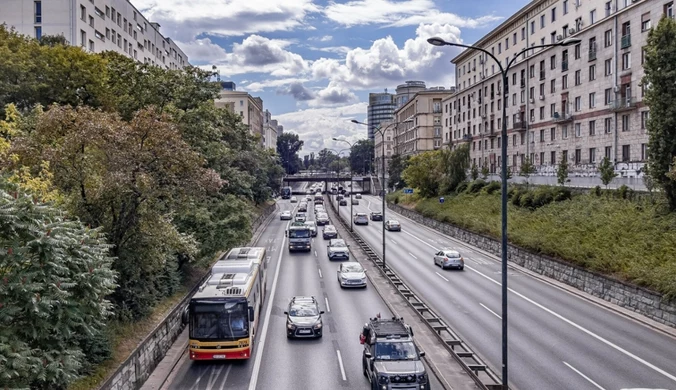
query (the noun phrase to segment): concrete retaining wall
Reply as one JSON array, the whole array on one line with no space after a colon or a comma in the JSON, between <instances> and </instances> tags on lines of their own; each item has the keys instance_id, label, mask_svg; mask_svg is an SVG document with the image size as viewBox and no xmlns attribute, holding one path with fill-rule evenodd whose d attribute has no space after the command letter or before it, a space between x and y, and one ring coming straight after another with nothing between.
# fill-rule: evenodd
<instances>
[{"instance_id":1,"label":"concrete retaining wall","mask_svg":"<svg viewBox=\"0 0 676 390\"><path fill-rule=\"evenodd\" d=\"M651 319L669 326L676 327L676 302L666 302L661 295L652 291L625 283L600 274L595 273L557 259L532 252L509 244L508 251L508 260L530 270L574 287L587 293L643 315ZM400 214L426 226L497 256L501 256L501 242L492 238L471 232L447 223L440 222L426 217L419 213L393 204L388 204L388 208Z\"/></svg>"},{"instance_id":2,"label":"concrete retaining wall","mask_svg":"<svg viewBox=\"0 0 676 390\"><path fill-rule=\"evenodd\" d=\"M163 358L183 329L181 316L195 290L208 275L205 275L197 286L181 300L159 325L155 328L120 366L111 377L100 386L98 390L138 390ZM271 204L252 224L252 230L254 234L268 216L276 210L276 204Z\"/></svg>"}]
</instances>

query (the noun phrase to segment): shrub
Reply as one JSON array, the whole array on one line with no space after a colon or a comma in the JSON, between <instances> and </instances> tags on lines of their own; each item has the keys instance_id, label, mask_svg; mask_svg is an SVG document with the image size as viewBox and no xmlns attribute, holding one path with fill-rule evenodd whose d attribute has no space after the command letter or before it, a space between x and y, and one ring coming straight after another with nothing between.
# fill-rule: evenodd
<instances>
[{"instance_id":1,"label":"shrub","mask_svg":"<svg viewBox=\"0 0 676 390\"><path fill-rule=\"evenodd\" d=\"M520 195L519 203L520 207L532 209L534 209L534 195L533 193L529 191L525 191L524 193Z\"/></svg>"},{"instance_id":2,"label":"shrub","mask_svg":"<svg viewBox=\"0 0 676 390\"><path fill-rule=\"evenodd\" d=\"M460 183L456 189L456 193L459 194L460 194L466 191L469 185L470 184L466 181Z\"/></svg>"},{"instance_id":3,"label":"shrub","mask_svg":"<svg viewBox=\"0 0 676 390\"><path fill-rule=\"evenodd\" d=\"M600 186L598 184L592 191L591 193L596 196L599 197L602 195L602 191Z\"/></svg>"},{"instance_id":4,"label":"shrub","mask_svg":"<svg viewBox=\"0 0 676 390\"><path fill-rule=\"evenodd\" d=\"M484 190L483 191L488 194L492 194L501 190L501 183L496 181L492 181L482 189Z\"/></svg>"},{"instance_id":5,"label":"shrub","mask_svg":"<svg viewBox=\"0 0 676 390\"><path fill-rule=\"evenodd\" d=\"M481 179L480 179L473 181L469 186L467 190L468 193L477 193L484 187L488 184L487 182Z\"/></svg>"},{"instance_id":6,"label":"shrub","mask_svg":"<svg viewBox=\"0 0 676 390\"><path fill-rule=\"evenodd\" d=\"M617 196L621 199L626 199L633 200L634 198L634 190L625 185L621 185L616 191Z\"/></svg>"},{"instance_id":7,"label":"shrub","mask_svg":"<svg viewBox=\"0 0 676 390\"><path fill-rule=\"evenodd\" d=\"M572 194L571 190L565 187L558 187L555 191L554 197L554 201L557 202L561 202L572 199Z\"/></svg>"},{"instance_id":8,"label":"shrub","mask_svg":"<svg viewBox=\"0 0 676 390\"><path fill-rule=\"evenodd\" d=\"M533 207L536 208L542 207L554 201L555 190L553 188L546 186L542 186L537 188L534 192L533 201Z\"/></svg>"}]
</instances>

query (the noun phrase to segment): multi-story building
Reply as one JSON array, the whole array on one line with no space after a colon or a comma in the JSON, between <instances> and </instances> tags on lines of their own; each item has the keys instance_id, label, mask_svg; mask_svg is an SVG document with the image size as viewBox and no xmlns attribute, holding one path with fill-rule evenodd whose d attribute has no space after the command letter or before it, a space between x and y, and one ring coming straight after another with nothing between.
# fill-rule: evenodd
<instances>
[{"instance_id":1,"label":"multi-story building","mask_svg":"<svg viewBox=\"0 0 676 390\"><path fill-rule=\"evenodd\" d=\"M277 120L273 120L270 112L266 109L263 113L264 140L263 144L266 149L276 149L277 141L277 129L278 125Z\"/></svg>"},{"instance_id":2,"label":"multi-story building","mask_svg":"<svg viewBox=\"0 0 676 390\"><path fill-rule=\"evenodd\" d=\"M646 124L649 113L643 102L644 91L642 86L644 50L649 30L664 14L673 17L673 0L534 0L473 45L490 52L505 64L522 50L533 46L556 43L572 37L582 40L578 45L535 48L518 55L517 60L508 73L508 85L503 85L497 64L488 56L477 50L465 50L454 59L458 92L450 99L444 100L444 111L449 110L450 118L444 124L453 144L469 142L471 159L478 167L487 166L491 172L499 172L501 168L500 158L502 115L502 103L506 104L508 136L508 160L513 172L517 172L527 157L535 166L540 174L554 175L559 161L571 163L571 175L592 176L597 174L597 166L604 157L608 157L622 176L638 177L647 158L647 139Z\"/></svg>"},{"instance_id":3,"label":"multi-story building","mask_svg":"<svg viewBox=\"0 0 676 390\"><path fill-rule=\"evenodd\" d=\"M395 131L394 153L402 156L418 154L425 151L439 149L442 145L442 100L453 93L455 89L447 90L442 87L436 87L418 92L394 112L394 119L397 123Z\"/></svg>"},{"instance_id":4,"label":"multi-story building","mask_svg":"<svg viewBox=\"0 0 676 390\"><path fill-rule=\"evenodd\" d=\"M374 171L378 178L383 178L383 162L384 164L384 172L386 181L388 177L389 165L391 157L394 153L394 139L396 123L390 120L380 122L380 127L381 131L375 131L374 148L375 163ZM382 185L386 187L386 182ZM384 155L383 152L383 146L384 148Z\"/></svg>"},{"instance_id":5,"label":"multi-story building","mask_svg":"<svg viewBox=\"0 0 676 390\"><path fill-rule=\"evenodd\" d=\"M219 97L215 101L216 107L224 107L235 113L240 115L243 123L249 127L251 134L258 136L262 145L264 145L265 139L264 125L263 102L260 97L254 97L244 91L237 91L233 85L233 89L222 89L219 93Z\"/></svg>"},{"instance_id":6,"label":"multi-story building","mask_svg":"<svg viewBox=\"0 0 676 390\"><path fill-rule=\"evenodd\" d=\"M424 81L406 81L405 83L397 86L395 92L395 110L400 108L406 103L417 93L426 90L426 85Z\"/></svg>"},{"instance_id":7,"label":"multi-story building","mask_svg":"<svg viewBox=\"0 0 676 390\"><path fill-rule=\"evenodd\" d=\"M382 121L388 121L392 119L394 110L394 96L386 91L383 93L369 93L369 104L367 108L367 117L368 139L374 142L374 131Z\"/></svg>"},{"instance_id":8,"label":"multi-story building","mask_svg":"<svg viewBox=\"0 0 676 390\"><path fill-rule=\"evenodd\" d=\"M0 24L5 23L10 27L14 27L19 34L39 38L44 35L62 35L69 44L80 46L91 52L115 51L129 56L139 61L171 69L178 69L189 65L187 55L169 38L160 33L160 25L149 21L127 0L53 0L45 1L23 0L3 0L0 15Z\"/></svg>"}]
</instances>

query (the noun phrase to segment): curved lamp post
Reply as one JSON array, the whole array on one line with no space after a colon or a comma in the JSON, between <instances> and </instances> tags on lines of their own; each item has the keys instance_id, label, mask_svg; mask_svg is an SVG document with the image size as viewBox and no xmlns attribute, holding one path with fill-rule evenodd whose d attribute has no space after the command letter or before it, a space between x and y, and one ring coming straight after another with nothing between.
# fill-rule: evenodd
<instances>
[{"instance_id":1,"label":"curved lamp post","mask_svg":"<svg viewBox=\"0 0 676 390\"><path fill-rule=\"evenodd\" d=\"M340 154L344 152L345 150L349 150L347 149L341 149L341 150L337 152L333 149L327 149L330 151L334 152L339 158L340 160ZM337 205L336 206L338 211L338 215L340 215L340 203L337 198L337 196L335 197ZM340 178L340 165L338 162L338 166L337 175L336 177L339 182ZM330 202L330 198L329 196L329 200Z\"/></svg>"},{"instance_id":2,"label":"curved lamp post","mask_svg":"<svg viewBox=\"0 0 676 390\"><path fill-rule=\"evenodd\" d=\"M507 137L506 110L508 94L508 72L510 68L515 62L519 55L529 50L539 48L574 45L582 41L576 38L569 38L553 44L549 44L533 46L522 50L515 54L504 68L502 64L491 52L480 47L476 47L457 43L448 42L438 37L427 38L427 42L435 46L450 46L461 47L476 50L483 52L497 63L501 74L503 87L502 122L501 136L502 140L501 157L501 168L502 190L501 196L502 206L501 248L502 298L502 389L508 389L508 348L507 330L508 326L507 299L508 290L507 285L507 246L508 244L507 235L507 146L508 142Z\"/></svg>"}]
</instances>

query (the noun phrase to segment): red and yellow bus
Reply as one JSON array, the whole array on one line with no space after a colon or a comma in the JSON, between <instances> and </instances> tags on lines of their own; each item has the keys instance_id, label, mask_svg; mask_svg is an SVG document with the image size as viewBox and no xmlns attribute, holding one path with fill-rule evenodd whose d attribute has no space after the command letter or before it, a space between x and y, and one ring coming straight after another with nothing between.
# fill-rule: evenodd
<instances>
[{"instance_id":1,"label":"red and yellow bus","mask_svg":"<svg viewBox=\"0 0 676 390\"><path fill-rule=\"evenodd\" d=\"M265 297L266 283L266 248L254 247L233 249L219 260L212 268L210 277L198 290L191 299L188 308L189 336L189 352L191 360L217 360L250 359L257 328Z\"/></svg>"}]
</instances>

